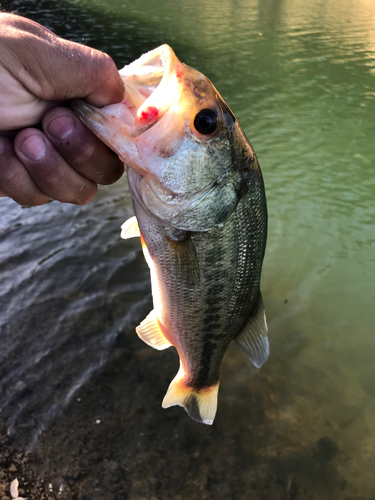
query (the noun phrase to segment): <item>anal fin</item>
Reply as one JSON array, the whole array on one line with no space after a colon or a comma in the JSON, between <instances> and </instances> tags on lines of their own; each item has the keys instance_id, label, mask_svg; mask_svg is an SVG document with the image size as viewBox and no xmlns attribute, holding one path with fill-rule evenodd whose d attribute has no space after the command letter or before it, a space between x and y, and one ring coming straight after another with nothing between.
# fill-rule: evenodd
<instances>
[{"instance_id":1,"label":"anal fin","mask_svg":"<svg viewBox=\"0 0 375 500\"><path fill-rule=\"evenodd\" d=\"M136 329L136 333L137 333L140 339L150 346L158 350L164 350L172 345L165 337L158 323L154 310L152 310L144 320L140 324Z\"/></svg>"},{"instance_id":2,"label":"anal fin","mask_svg":"<svg viewBox=\"0 0 375 500\"><path fill-rule=\"evenodd\" d=\"M258 309L255 315L251 316L241 332L238 335L235 339L242 350L254 365L259 368L266 362L269 356L270 349L269 348L268 331L263 302L262 297L260 297Z\"/></svg>"},{"instance_id":3,"label":"anal fin","mask_svg":"<svg viewBox=\"0 0 375 500\"><path fill-rule=\"evenodd\" d=\"M138 224L138 222L135 216L133 216L123 223L121 227L121 238L126 239L134 237L140 237L140 232Z\"/></svg>"},{"instance_id":4,"label":"anal fin","mask_svg":"<svg viewBox=\"0 0 375 500\"><path fill-rule=\"evenodd\" d=\"M211 387L204 388L200 390L195 389L186 385L184 381L184 374L181 364L180 366L180 370L170 384L162 403L162 407L166 408L177 405L182 406L191 418L197 422L212 425L216 414L219 382Z\"/></svg>"}]
</instances>

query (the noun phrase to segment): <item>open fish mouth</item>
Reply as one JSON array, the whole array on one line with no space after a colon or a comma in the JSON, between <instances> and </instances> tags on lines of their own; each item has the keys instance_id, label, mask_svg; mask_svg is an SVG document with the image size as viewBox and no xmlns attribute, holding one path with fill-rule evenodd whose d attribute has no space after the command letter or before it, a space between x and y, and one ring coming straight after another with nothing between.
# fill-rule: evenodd
<instances>
[{"instance_id":1,"label":"open fish mouth","mask_svg":"<svg viewBox=\"0 0 375 500\"><path fill-rule=\"evenodd\" d=\"M120 70L120 74L124 82L126 90L126 97L122 104L118 109L118 118L122 119L130 129L129 133L132 138L136 137L156 123L161 119L171 106L177 97L177 80L175 73L177 58L171 48L167 45L163 45L158 48L146 53L137 60ZM110 112L109 106L105 112Z\"/></svg>"},{"instance_id":2,"label":"open fish mouth","mask_svg":"<svg viewBox=\"0 0 375 500\"><path fill-rule=\"evenodd\" d=\"M84 123L104 142L119 155L120 159L129 166L140 172L136 144L137 138L161 120L179 97L179 75L183 67L171 48L165 44L145 54L119 71L125 85L126 95L122 102L99 109L79 99L72 100L71 106L77 112Z\"/></svg>"}]
</instances>

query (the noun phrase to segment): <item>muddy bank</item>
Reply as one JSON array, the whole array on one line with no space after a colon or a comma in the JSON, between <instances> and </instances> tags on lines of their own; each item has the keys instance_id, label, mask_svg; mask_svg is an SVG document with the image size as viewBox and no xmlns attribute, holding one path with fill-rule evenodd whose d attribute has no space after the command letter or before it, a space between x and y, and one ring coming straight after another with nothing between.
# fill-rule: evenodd
<instances>
[{"instance_id":1,"label":"muddy bank","mask_svg":"<svg viewBox=\"0 0 375 500\"><path fill-rule=\"evenodd\" d=\"M7 500L11 499L10 486L14 479L18 479L20 484L19 489L19 497L25 497L29 500L54 500L57 498L50 489L50 485L43 481L39 475L35 472L31 463L34 457L19 451L12 449L9 440L6 436L5 429L2 429L0 433L0 500Z\"/></svg>"},{"instance_id":2,"label":"muddy bank","mask_svg":"<svg viewBox=\"0 0 375 500\"><path fill-rule=\"evenodd\" d=\"M278 372L280 365L276 359L263 370L252 368L245 357L233 345L224 362L217 420L212 427L198 424L190 420L181 408L161 409L161 399L178 367L177 354L171 349L160 353L144 346L130 329L117 341L115 360L81 389L63 415L41 435L33 452L26 456L9 449L11 442L4 439L2 445L1 500L10 498L9 485L16 476L19 480L22 494L30 500L157 500L239 499L266 500L314 500L351 499L352 488L340 472L340 464L346 456L329 434L329 425L316 421L309 434L306 427L313 424L312 419L303 422L297 412L288 414L292 400L284 397L282 387L289 379L288 371ZM355 499L372 500L371 496L356 496Z\"/></svg>"}]
</instances>

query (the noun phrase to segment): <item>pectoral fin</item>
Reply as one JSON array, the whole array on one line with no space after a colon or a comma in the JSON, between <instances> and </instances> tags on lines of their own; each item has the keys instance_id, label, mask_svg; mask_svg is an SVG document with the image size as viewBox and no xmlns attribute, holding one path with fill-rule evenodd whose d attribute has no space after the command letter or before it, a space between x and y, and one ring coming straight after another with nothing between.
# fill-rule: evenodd
<instances>
[{"instance_id":1,"label":"pectoral fin","mask_svg":"<svg viewBox=\"0 0 375 500\"><path fill-rule=\"evenodd\" d=\"M198 260L194 244L188 232L184 238L185 239L174 239L167 237L168 245L171 252L171 260L175 275L181 278L186 283L190 285L195 285L199 283L200 273Z\"/></svg>"},{"instance_id":2,"label":"pectoral fin","mask_svg":"<svg viewBox=\"0 0 375 500\"><path fill-rule=\"evenodd\" d=\"M165 337L160 327L153 309L149 314L140 324L136 329L136 332L140 338L142 340L147 344L152 347L158 350L164 350L172 345Z\"/></svg>"},{"instance_id":3,"label":"pectoral fin","mask_svg":"<svg viewBox=\"0 0 375 500\"><path fill-rule=\"evenodd\" d=\"M242 350L254 365L259 369L267 360L270 352L269 348L268 331L263 302L261 296L260 299L258 309L255 315L250 317L244 328L235 339Z\"/></svg>"},{"instance_id":4,"label":"pectoral fin","mask_svg":"<svg viewBox=\"0 0 375 500\"><path fill-rule=\"evenodd\" d=\"M121 227L121 238L126 239L134 237L140 237L140 232L137 220L135 216L133 216L123 223Z\"/></svg>"}]
</instances>

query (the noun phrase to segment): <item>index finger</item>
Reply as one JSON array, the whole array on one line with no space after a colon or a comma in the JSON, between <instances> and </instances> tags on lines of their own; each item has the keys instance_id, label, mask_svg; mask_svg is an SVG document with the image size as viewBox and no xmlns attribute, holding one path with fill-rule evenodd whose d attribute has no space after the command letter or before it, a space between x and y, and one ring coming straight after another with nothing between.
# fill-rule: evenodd
<instances>
[{"instance_id":1,"label":"index finger","mask_svg":"<svg viewBox=\"0 0 375 500\"><path fill-rule=\"evenodd\" d=\"M99 107L122 101L125 92L124 84L111 57L107 54L91 48L59 37L46 28L28 19L10 14L0 14L0 42L2 49L0 53L0 62L31 94L46 100L64 101L77 97L84 98L93 105Z\"/></svg>"}]
</instances>

